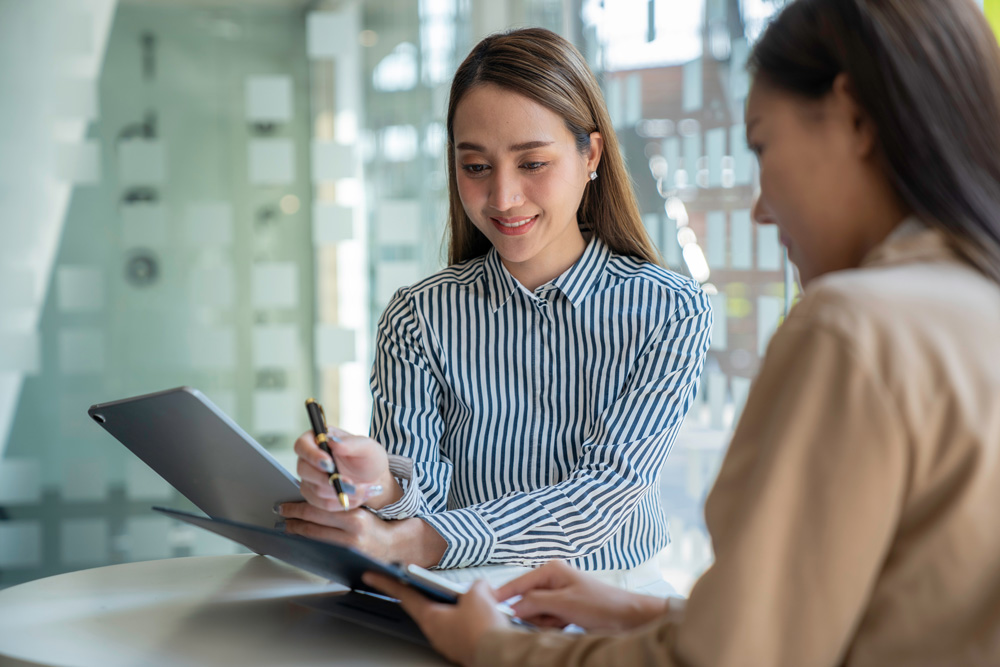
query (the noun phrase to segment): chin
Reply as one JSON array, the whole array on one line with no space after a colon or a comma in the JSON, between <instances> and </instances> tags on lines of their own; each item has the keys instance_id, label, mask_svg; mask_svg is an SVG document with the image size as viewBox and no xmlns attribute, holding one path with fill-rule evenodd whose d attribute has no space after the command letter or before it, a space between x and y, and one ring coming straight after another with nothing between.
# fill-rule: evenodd
<instances>
[{"instance_id":1,"label":"chin","mask_svg":"<svg viewBox=\"0 0 1000 667\"><path fill-rule=\"evenodd\" d=\"M538 253L531 247L514 247L512 248L510 244L503 243L494 245L503 260L508 262L518 264L529 260Z\"/></svg>"},{"instance_id":2,"label":"chin","mask_svg":"<svg viewBox=\"0 0 1000 667\"><path fill-rule=\"evenodd\" d=\"M832 271L828 269L824 270L820 269L805 267L807 268L800 267L799 265L793 264L796 276L801 287L805 288L812 281Z\"/></svg>"}]
</instances>

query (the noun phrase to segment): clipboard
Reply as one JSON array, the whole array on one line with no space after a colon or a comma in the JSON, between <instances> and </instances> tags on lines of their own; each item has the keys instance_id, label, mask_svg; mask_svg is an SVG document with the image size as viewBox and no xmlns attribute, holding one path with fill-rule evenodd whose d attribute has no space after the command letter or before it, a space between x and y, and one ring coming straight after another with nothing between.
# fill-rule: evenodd
<instances>
[{"instance_id":1,"label":"clipboard","mask_svg":"<svg viewBox=\"0 0 1000 667\"><path fill-rule=\"evenodd\" d=\"M298 605L417 644L429 647L429 643L417 624L410 618L395 599L387 597L365 585L361 578L364 573L370 571L382 574L407 584L433 600L448 603L455 603L458 596L429 586L408 574L402 567L376 560L352 548L285 533L277 530L220 518L204 517L178 510L154 506L154 511L228 538L259 554L272 556L287 563L350 588L347 592L305 597L294 601Z\"/></svg>"},{"instance_id":2,"label":"clipboard","mask_svg":"<svg viewBox=\"0 0 1000 667\"><path fill-rule=\"evenodd\" d=\"M457 601L457 595L430 586L411 576L402 567L377 560L353 548L290 534L278 530L216 517L205 517L179 510L155 506L153 510L165 515L204 529L229 539L257 553L272 556L289 564L348 587L356 591L377 592L363 584L362 577L365 572L374 572L405 583L434 601L453 604Z\"/></svg>"}]
</instances>

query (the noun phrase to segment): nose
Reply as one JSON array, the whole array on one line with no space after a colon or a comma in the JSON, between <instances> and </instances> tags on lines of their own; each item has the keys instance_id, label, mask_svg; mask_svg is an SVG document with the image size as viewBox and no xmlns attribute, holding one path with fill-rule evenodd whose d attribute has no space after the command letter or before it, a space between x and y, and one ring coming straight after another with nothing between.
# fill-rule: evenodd
<instances>
[{"instance_id":1,"label":"nose","mask_svg":"<svg viewBox=\"0 0 1000 667\"><path fill-rule=\"evenodd\" d=\"M751 218L757 223L762 225L767 224L776 224L773 216L759 190L755 193L751 209Z\"/></svg>"},{"instance_id":2,"label":"nose","mask_svg":"<svg viewBox=\"0 0 1000 667\"><path fill-rule=\"evenodd\" d=\"M497 169L492 181L488 203L490 207L500 212L508 211L519 205L523 200L520 181L515 175L505 173L505 170Z\"/></svg>"}]
</instances>

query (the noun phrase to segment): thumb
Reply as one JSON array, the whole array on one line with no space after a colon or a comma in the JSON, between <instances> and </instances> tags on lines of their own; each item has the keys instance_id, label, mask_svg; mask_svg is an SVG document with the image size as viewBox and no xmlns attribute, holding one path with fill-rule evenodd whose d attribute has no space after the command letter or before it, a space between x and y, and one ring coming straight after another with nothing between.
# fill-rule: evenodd
<instances>
[{"instance_id":1,"label":"thumb","mask_svg":"<svg viewBox=\"0 0 1000 667\"><path fill-rule=\"evenodd\" d=\"M507 600L516 596L522 596L532 590L539 589L561 588L567 584L554 578L554 568L546 564L502 585L496 592L497 600L502 601Z\"/></svg>"},{"instance_id":2,"label":"thumb","mask_svg":"<svg viewBox=\"0 0 1000 667\"><path fill-rule=\"evenodd\" d=\"M485 579L477 579L472 583L467 592L475 597L488 600L492 605L496 602L493 589Z\"/></svg>"}]
</instances>

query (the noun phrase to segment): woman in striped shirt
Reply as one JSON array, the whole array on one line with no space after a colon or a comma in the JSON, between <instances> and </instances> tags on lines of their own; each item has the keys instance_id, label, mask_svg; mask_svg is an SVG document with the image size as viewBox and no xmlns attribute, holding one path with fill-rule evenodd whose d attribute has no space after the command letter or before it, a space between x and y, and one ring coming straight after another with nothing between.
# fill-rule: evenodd
<instances>
[{"instance_id":1,"label":"woman in striped shirt","mask_svg":"<svg viewBox=\"0 0 1000 667\"><path fill-rule=\"evenodd\" d=\"M445 568L493 564L536 565L551 559L564 559L585 570L617 570L619 583L636 589L659 579L654 557L669 541L657 487L660 470L694 395L709 343L711 316L708 300L696 283L662 268L644 229L617 140L596 80L576 48L547 29L525 29L486 37L467 57L453 79L447 120L450 206L450 267L396 294L380 320L371 386L375 402L370 439L339 433L333 450L339 472L356 484L351 511L342 512L326 478L329 461L308 432L296 442L304 502L282 506L289 532L351 545L382 558ZM375 512L352 509L362 503Z\"/></svg>"}]
</instances>

